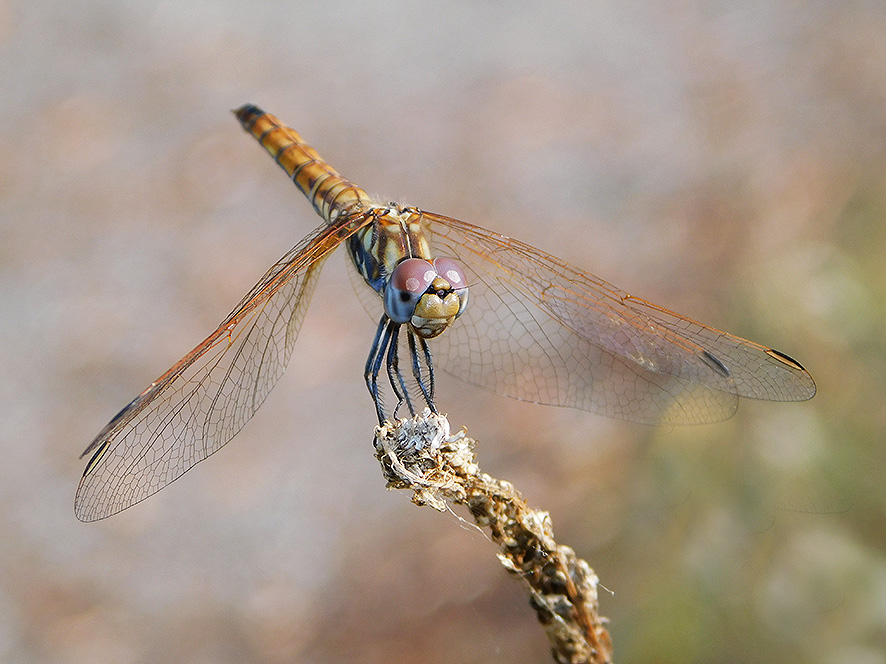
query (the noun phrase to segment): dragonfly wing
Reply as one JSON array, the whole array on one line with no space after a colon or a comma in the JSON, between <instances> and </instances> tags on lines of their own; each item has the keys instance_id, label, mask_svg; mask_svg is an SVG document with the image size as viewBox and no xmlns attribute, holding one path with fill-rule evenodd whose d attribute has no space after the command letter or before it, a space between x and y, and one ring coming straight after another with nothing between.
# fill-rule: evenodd
<instances>
[{"instance_id":1,"label":"dragonfly wing","mask_svg":"<svg viewBox=\"0 0 886 664\"><path fill-rule=\"evenodd\" d=\"M803 401L812 398L816 391L815 383L808 371L794 359L779 351L707 326L636 297L628 295L624 304L633 311L672 333L704 349L708 362L713 357L727 369L734 380L737 394L742 397L774 401Z\"/></svg>"},{"instance_id":2,"label":"dragonfly wing","mask_svg":"<svg viewBox=\"0 0 886 664\"><path fill-rule=\"evenodd\" d=\"M813 380L799 364L778 352L707 327L633 297L603 281L529 245L461 221L425 212L436 255L453 257L464 263L471 299L464 314L432 345L438 366L468 381L507 396L540 403L574 407L621 419L647 423L701 423L726 419L734 413L740 396L776 400L802 400L814 394Z\"/></svg>"},{"instance_id":3,"label":"dragonfly wing","mask_svg":"<svg viewBox=\"0 0 886 664\"><path fill-rule=\"evenodd\" d=\"M284 371L323 261L356 227L335 227L324 224L276 263L222 323L218 329L132 401L95 438L83 455L92 454L75 497L75 513L82 521L92 521L112 515L152 495L227 443L253 415Z\"/></svg>"}]
</instances>

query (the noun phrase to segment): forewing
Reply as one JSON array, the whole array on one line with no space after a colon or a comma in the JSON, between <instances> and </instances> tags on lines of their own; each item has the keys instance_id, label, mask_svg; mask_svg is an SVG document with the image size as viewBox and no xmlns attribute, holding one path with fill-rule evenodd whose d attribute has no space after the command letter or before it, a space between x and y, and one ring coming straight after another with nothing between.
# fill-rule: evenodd
<instances>
[{"instance_id":1,"label":"forewing","mask_svg":"<svg viewBox=\"0 0 886 664\"><path fill-rule=\"evenodd\" d=\"M124 408L95 438L83 455L92 454L77 491L74 513L85 522L110 516L155 493L227 443L255 413L285 369L323 261L344 239L358 228L360 223L348 227L323 225L277 262L212 334Z\"/></svg>"},{"instance_id":2,"label":"forewing","mask_svg":"<svg viewBox=\"0 0 886 664\"><path fill-rule=\"evenodd\" d=\"M507 396L540 403L574 407L621 419L647 423L701 423L725 419L733 414L740 396L773 400L802 400L814 395L814 384L808 373L796 362L778 352L700 324L632 296L599 279L529 245L461 221L424 212L436 256L451 256L463 262L470 288L470 303L461 317L432 344L437 366L468 381Z\"/></svg>"}]
</instances>

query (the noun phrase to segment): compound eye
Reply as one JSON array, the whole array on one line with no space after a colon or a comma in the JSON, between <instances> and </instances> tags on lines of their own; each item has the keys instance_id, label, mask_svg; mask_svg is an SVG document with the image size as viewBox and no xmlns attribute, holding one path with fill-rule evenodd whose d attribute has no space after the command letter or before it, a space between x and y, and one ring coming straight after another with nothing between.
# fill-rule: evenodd
<instances>
[{"instance_id":1,"label":"compound eye","mask_svg":"<svg viewBox=\"0 0 886 664\"><path fill-rule=\"evenodd\" d=\"M432 262L437 274L448 282L453 290L457 291L467 287L462 267L456 260L448 258L437 258Z\"/></svg>"},{"instance_id":2,"label":"compound eye","mask_svg":"<svg viewBox=\"0 0 886 664\"><path fill-rule=\"evenodd\" d=\"M433 265L438 275L447 281L459 298L460 302L459 312L456 317L464 311L467 305L468 299L468 288L463 269L459 262L450 258L441 257L434 260Z\"/></svg>"},{"instance_id":3,"label":"compound eye","mask_svg":"<svg viewBox=\"0 0 886 664\"><path fill-rule=\"evenodd\" d=\"M385 290L384 303L386 313L391 320L397 323L405 323L410 320L420 299L437 275L431 263L423 259L411 258L403 261L395 267Z\"/></svg>"}]
</instances>

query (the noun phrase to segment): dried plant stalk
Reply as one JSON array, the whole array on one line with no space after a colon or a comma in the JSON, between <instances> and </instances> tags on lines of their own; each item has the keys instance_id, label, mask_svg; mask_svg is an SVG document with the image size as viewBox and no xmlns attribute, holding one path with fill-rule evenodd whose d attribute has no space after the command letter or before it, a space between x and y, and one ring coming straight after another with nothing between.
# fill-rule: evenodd
<instances>
[{"instance_id":1,"label":"dried plant stalk","mask_svg":"<svg viewBox=\"0 0 886 664\"><path fill-rule=\"evenodd\" d=\"M611 663L612 643L605 626L607 621L598 615L597 576L584 560L578 558L570 547L555 543L549 513L531 509L509 482L496 479L480 471L474 452L475 441L467 437L463 431L451 436L449 422L445 417L426 410L413 418L385 424L376 429L375 443L376 453L389 488L406 489L413 491L412 501L419 506L428 505L443 512L449 504L466 505L479 527L488 528L492 540L501 548L498 557L506 569L524 582L530 595L530 602L548 636L555 661L562 664Z\"/></svg>"}]
</instances>

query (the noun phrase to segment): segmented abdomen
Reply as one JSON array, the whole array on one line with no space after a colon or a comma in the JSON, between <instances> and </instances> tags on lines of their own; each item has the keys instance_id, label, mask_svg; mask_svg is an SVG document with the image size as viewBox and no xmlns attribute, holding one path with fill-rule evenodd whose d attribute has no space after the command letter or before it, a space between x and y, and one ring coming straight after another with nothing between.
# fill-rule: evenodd
<instances>
[{"instance_id":1,"label":"segmented abdomen","mask_svg":"<svg viewBox=\"0 0 886 664\"><path fill-rule=\"evenodd\" d=\"M303 141L298 133L282 124L276 117L263 111L254 105L245 105L234 112L245 130L252 134L286 172L311 203L317 213L329 223L336 221L342 214L355 212L372 204L372 200L366 192L341 176L319 156L315 150Z\"/></svg>"}]
</instances>

